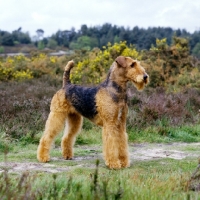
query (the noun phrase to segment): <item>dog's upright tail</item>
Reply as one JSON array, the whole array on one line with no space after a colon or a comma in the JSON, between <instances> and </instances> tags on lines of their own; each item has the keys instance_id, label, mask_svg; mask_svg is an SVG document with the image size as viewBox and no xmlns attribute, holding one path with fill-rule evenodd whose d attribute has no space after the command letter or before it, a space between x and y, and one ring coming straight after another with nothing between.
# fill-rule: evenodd
<instances>
[{"instance_id":1,"label":"dog's upright tail","mask_svg":"<svg viewBox=\"0 0 200 200\"><path fill-rule=\"evenodd\" d=\"M72 60L70 61L69 61L65 67L63 77L63 89L67 83L70 83L70 72L74 65L74 61Z\"/></svg>"}]
</instances>

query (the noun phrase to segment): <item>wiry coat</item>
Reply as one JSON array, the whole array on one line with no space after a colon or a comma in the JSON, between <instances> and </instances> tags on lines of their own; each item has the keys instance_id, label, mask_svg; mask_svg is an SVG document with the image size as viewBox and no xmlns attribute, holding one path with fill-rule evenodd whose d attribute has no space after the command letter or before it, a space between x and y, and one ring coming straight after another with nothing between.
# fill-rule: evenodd
<instances>
[{"instance_id":1,"label":"wiry coat","mask_svg":"<svg viewBox=\"0 0 200 200\"><path fill-rule=\"evenodd\" d=\"M93 87L84 87L77 85L71 83L69 78L71 69L74 65L73 61L68 62L63 77L63 88L56 93L53 98L51 104L51 111L47 120L44 134L40 141L37 154L38 160L44 162L49 161L49 150L55 136L62 130L65 124L65 132L61 142L63 157L66 159L72 159L73 155L73 147L77 133L79 132L82 126L82 117L86 117L98 125L103 126L103 150L105 162L108 167L117 169L130 166L128 151L128 142L126 130L126 118L128 110L126 85L128 81L132 81L138 90L142 90L149 80L148 76L143 67L140 66L139 62L128 57L119 56L112 65L105 81L97 86Z\"/></svg>"}]
</instances>

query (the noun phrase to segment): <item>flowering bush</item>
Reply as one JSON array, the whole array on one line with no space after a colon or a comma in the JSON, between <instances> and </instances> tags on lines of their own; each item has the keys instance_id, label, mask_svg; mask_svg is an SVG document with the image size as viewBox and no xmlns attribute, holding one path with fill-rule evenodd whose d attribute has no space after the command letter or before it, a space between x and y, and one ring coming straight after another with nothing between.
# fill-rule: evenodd
<instances>
[{"instance_id":1,"label":"flowering bush","mask_svg":"<svg viewBox=\"0 0 200 200\"><path fill-rule=\"evenodd\" d=\"M70 77L73 83L77 83L96 84L102 81L105 77L113 61L117 56L121 55L125 56L129 56L136 59L141 57L140 56L139 54L133 46L127 46L126 42L119 42L121 43L116 43L112 46L109 42L108 45L103 47L103 50L95 49L88 55L90 56L86 58L82 61L79 61L76 68L73 70Z\"/></svg>"},{"instance_id":2,"label":"flowering bush","mask_svg":"<svg viewBox=\"0 0 200 200\"><path fill-rule=\"evenodd\" d=\"M199 80L200 76L199 74L200 66L198 61L193 58L190 54L189 45L189 41L183 38L175 37L173 39L173 44L169 46L167 42L166 38L162 39L156 39L156 46L152 46L149 52L146 52L144 61L145 61L145 67L149 72L151 79L149 86L153 87L162 86L170 88L171 87L177 87L183 86L196 87L198 88L200 83Z\"/></svg>"},{"instance_id":3,"label":"flowering bush","mask_svg":"<svg viewBox=\"0 0 200 200\"><path fill-rule=\"evenodd\" d=\"M35 55L31 57L30 58L23 55L20 55L12 57L8 57L0 60L0 81L18 80L22 80L27 79L36 78L40 77L45 74L51 75L55 75L61 72L63 72L63 62L67 63L66 58L65 58L53 56L48 57L50 56L40 53L42 54Z\"/></svg>"},{"instance_id":4,"label":"flowering bush","mask_svg":"<svg viewBox=\"0 0 200 200\"><path fill-rule=\"evenodd\" d=\"M87 85L90 84L97 84L104 80L111 65L115 58L120 55L133 57L131 58L142 60L142 64L150 76L150 87L155 87L160 86L169 88L174 90L174 88L191 87L200 88L200 65L198 60L190 55L189 44L186 39L174 37L174 41L172 45L168 45L166 38L156 40L156 45L151 47L150 51L144 51L138 52L132 45L128 46L125 42L121 42L111 45L110 43L101 50L96 48L91 51L76 51L76 53L70 56L49 56L43 53L37 54L39 53L33 54L29 57L23 55L19 55L14 57L0 58L0 81L21 80L36 78L46 75L51 79L61 79L64 69L64 67L69 60L74 59L76 65L72 71L70 78L73 83L79 83Z\"/></svg>"}]
</instances>

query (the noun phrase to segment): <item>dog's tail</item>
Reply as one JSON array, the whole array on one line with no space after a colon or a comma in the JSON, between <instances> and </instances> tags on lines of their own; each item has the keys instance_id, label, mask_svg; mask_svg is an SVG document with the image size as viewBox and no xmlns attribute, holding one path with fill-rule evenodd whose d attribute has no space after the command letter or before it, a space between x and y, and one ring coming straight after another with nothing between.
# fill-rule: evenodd
<instances>
[{"instance_id":1,"label":"dog's tail","mask_svg":"<svg viewBox=\"0 0 200 200\"><path fill-rule=\"evenodd\" d=\"M63 89L67 83L70 83L70 72L71 70L74 66L74 61L72 60L70 61L69 61L65 67L63 77Z\"/></svg>"}]
</instances>

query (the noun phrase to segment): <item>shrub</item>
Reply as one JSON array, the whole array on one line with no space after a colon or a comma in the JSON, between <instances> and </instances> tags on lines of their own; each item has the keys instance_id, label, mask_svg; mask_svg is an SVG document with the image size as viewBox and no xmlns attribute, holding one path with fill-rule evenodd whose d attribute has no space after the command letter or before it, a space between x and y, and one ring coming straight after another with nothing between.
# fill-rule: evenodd
<instances>
[{"instance_id":1,"label":"shrub","mask_svg":"<svg viewBox=\"0 0 200 200\"><path fill-rule=\"evenodd\" d=\"M164 127L173 126L178 126L184 124L199 123L199 113L200 101L199 90L195 89L188 89L183 92L175 93L168 93L164 90L158 88L155 90L150 89L150 94L148 91L141 93L134 91L134 95L129 101L129 112L127 122L128 127L134 127L143 128L147 127L151 125L160 125Z\"/></svg>"},{"instance_id":2,"label":"shrub","mask_svg":"<svg viewBox=\"0 0 200 200\"><path fill-rule=\"evenodd\" d=\"M150 86L154 87L158 86L162 86L167 87L168 83L170 85L174 85L178 86L177 81L177 77L181 76L183 74L187 74L185 73L191 74L194 69L198 71L197 74L199 73L198 64L199 66L198 61L194 61L194 60L190 55L189 45L189 41L183 38L175 37L173 39L173 43L170 47L167 44L166 38L162 39L156 39L156 46L152 46L152 47L149 52L147 52L143 53L143 57L145 60L145 67L147 70L150 69L149 72L150 78L152 76L154 81L150 83ZM181 84L188 85L186 86L190 85L190 81L189 83L188 80L179 80Z\"/></svg>"},{"instance_id":3,"label":"shrub","mask_svg":"<svg viewBox=\"0 0 200 200\"><path fill-rule=\"evenodd\" d=\"M47 42L47 47L51 49L56 49L57 45L58 45L56 40L53 39L49 39L48 44Z\"/></svg>"},{"instance_id":4,"label":"shrub","mask_svg":"<svg viewBox=\"0 0 200 200\"><path fill-rule=\"evenodd\" d=\"M33 55L29 58L23 55L13 56L15 57L8 57L0 61L0 81L4 81L17 80L15 81L34 78L38 78L44 75L54 76L58 74L62 74L63 73L64 63L66 64L69 59L65 56L59 57L46 55L46 54L41 53L39 54L35 54Z\"/></svg>"},{"instance_id":5,"label":"shrub","mask_svg":"<svg viewBox=\"0 0 200 200\"><path fill-rule=\"evenodd\" d=\"M116 57L120 55L133 57L134 58L140 58L139 54L133 46L128 47L125 42L119 42L121 43L116 43L112 46L110 43L105 47L103 47L104 50L102 51L98 49L94 49L94 50L90 52L89 57L86 58L81 61L79 61L76 68L72 71L71 75L71 79L73 83L77 83L94 84L100 83L105 77L113 61Z\"/></svg>"}]
</instances>

